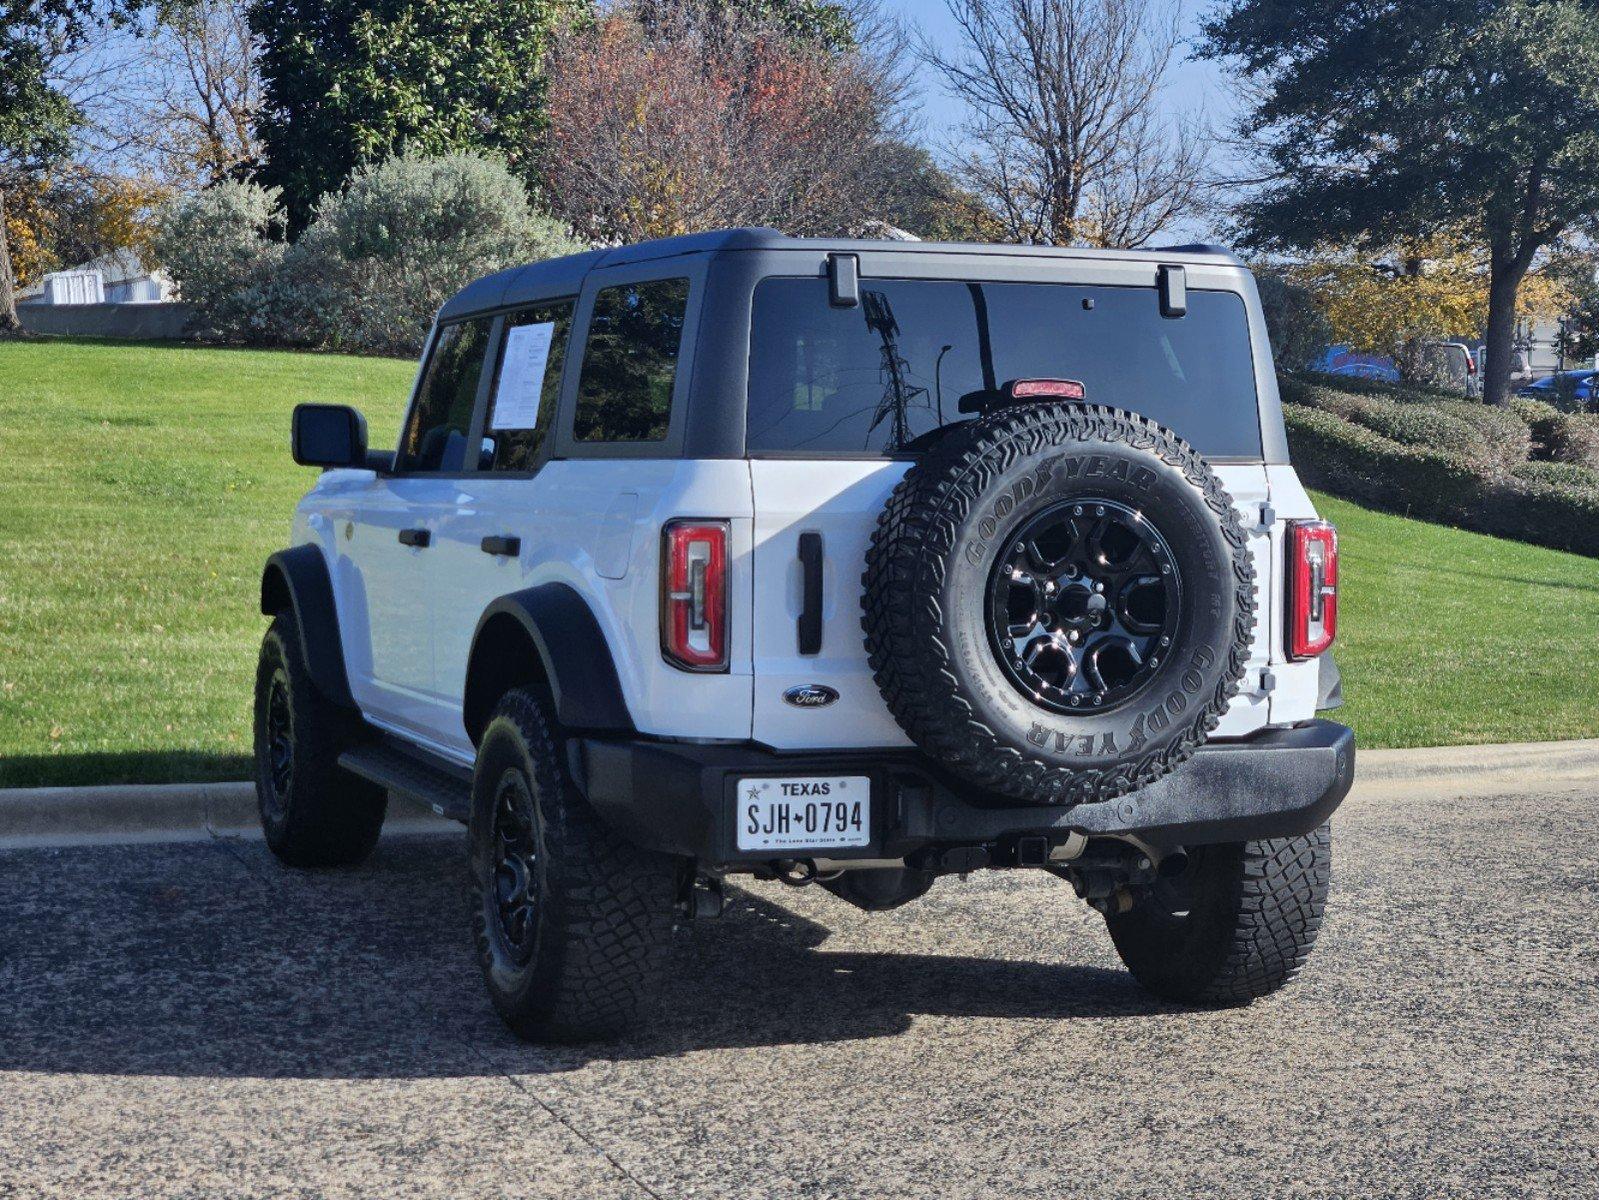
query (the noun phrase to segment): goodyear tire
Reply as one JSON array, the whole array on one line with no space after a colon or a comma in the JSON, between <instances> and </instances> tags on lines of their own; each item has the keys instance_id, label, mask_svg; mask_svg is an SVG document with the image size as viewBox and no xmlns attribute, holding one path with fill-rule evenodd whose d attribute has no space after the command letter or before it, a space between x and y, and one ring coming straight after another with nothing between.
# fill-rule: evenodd
<instances>
[{"instance_id":1,"label":"goodyear tire","mask_svg":"<svg viewBox=\"0 0 1599 1200\"><path fill-rule=\"evenodd\" d=\"M1191 848L1189 862L1182 876L1156 884L1126 912L1107 914L1106 923L1120 957L1142 985L1159 997L1181 1003L1226 1006L1246 1004L1280 989L1298 973L1311 952L1322 923L1331 880L1331 828L1325 824L1305 836Z\"/></svg>"},{"instance_id":2,"label":"goodyear tire","mask_svg":"<svg viewBox=\"0 0 1599 1200\"><path fill-rule=\"evenodd\" d=\"M1205 461L1176 434L1137 415L1099 406L1056 404L1010 408L955 428L905 476L882 513L867 556L863 624L875 681L899 724L929 755L983 788L1025 801L1064 804L1108 799L1151 783L1188 759L1216 725L1243 676L1254 625L1254 573L1245 535L1226 493Z\"/></svg>"},{"instance_id":3,"label":"goodyear tire","mask_svg":"<svg viewBox=\"0 0 1599 1200\"><path fill-rule=\"evenodd\" d=\"M291 612L277 614L264 638L258 662L254 710L254 762L259 814L266 843L278 859L294 867L326 867L358 864L369 855L379 838L387 807L387 791L338 767L339 755L365 737L358 713L331 703L317 691L303 659L299 634Z\"/></svg>"},{"instance_id":4,"label":"goodyear tire","mask_svg":"<svg viewBox=\"0 0 1599 1200\"><path fill-rule=\"evenodd\" d=\"M560 733L537 697L524 688L509 691L494 708L481 742L474 777L470 823L471 910L476 951L494 1008L510 1029L525 1040L565 1042L609 1039L630 1031L649 1007L670 945L681 864L671 856L640 850L607 828L582 797L571 778Z\"/></svg>"}]
</instances>

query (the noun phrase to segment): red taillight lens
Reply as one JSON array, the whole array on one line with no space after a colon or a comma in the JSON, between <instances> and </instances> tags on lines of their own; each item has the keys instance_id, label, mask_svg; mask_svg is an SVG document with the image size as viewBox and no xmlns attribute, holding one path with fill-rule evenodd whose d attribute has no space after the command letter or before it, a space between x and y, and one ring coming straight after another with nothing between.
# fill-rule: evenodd
<instances>
[{"instance_id":1,"label":"red taillight lens","mask_svg":"<svg viewBox=\"0 0 1599 1200\"><path fill-rule=\"evenodd\" d=\"M1287 551L1289 589L1287 647L1289 658L1297 660L1312 658L1328 649L1336 637L1337 613L1338 556L1336 529L1325 521L1297 521L1289 523Z\"/></svg>"},{"instance_id":2,"label":"red taillight lens","mask_svg":"<svg viewBox=\"0 0 1599 1200\"><path fill-rule=\"evenodd\" d=\"M668 523L663 534L661 632L663 653L668 661L685 670L701 672L726 671L728 666L727 562L729 527L724 521L687 520Z\"/></svg>"}]
</instances>

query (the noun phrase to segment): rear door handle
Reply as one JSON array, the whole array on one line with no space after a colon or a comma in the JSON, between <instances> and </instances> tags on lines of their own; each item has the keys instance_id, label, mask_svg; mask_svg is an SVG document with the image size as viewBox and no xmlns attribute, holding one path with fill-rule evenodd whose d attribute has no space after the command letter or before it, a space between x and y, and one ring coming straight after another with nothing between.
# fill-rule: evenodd
<instances>
[{"instance_id":1,"label":"rear door handle","mask_svg":"<svg viewBox=\"0 0 1599 1200\"><path fill-rule=\"evenodd\" d=\"M483 552L493 555L500 556L516 557L520 551L520 538L513 536L496 535L484 537L480 543L480 547Z\"/></svg>"},{"instance_id":2,"label":"rear door handle","mask_svg":"<svg viewBox=\"0 0 1599 1200\"><path fill-rule=\"evenodd\" d=\"M814 532L800 533L798 541L798 558L801 566L802 586L802 607L797 623L797 648L800 655L818 655L822 645L823 601L823 542L821 534Z\"/></svg>"},{"instance_id":3,"label":"rear door handle","mask_svg":"<svg viewBox=\"0 0 1599 1200\"><path fill-rule=\"evenodd\" d=\"M398 534L398 540L400 544L412 547L421 548L429 547L431 540L431 532L426 529L415 528L417 529L401 529Z\"/></svg>"}]
</instances>

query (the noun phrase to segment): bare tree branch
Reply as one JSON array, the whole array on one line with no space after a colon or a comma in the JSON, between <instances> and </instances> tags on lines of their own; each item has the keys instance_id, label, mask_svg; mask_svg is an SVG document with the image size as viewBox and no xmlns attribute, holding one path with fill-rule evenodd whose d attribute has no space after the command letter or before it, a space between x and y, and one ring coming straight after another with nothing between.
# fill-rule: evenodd
<instances>
[{"instance_id":1,"label":"bare tree branch","mask_svg":"<svg viewBox=\"0 0 1599 1200\"><path fill-rule=\"evenodd\" d=\"M1014 240L1037 243L1139 246L1204 202L1209 185L1208 140L1199 118L1174 124L1160 114L1161 87L1179 40L1178 11L1155 0L946 0L960 36L958 48L941 48L922 38L921 58L942 76L946 89L970 110L954 165L966 184L988 203Z\"/></svg>"}]
</instances>

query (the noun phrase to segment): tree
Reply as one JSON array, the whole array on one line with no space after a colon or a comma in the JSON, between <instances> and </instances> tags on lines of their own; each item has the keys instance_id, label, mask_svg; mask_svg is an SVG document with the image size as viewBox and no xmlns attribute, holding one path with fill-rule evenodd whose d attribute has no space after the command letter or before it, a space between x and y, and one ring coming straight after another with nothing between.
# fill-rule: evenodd
<instances>
[{"instance_id":1,"label":"tree","mask_svg":"<svg viewBox=\"0 0 1599 1200\"><path fill-rule=\"evenodd\" d=\"M19 329L5 209L8 187L64 157L69 151L78 113L71 101L54 85L50 73L54 60L82 45L93 28L105 22L124 19L137 0L0 0L0 334Z\"/></svg>"},{"instance_id":2,"label":"tree","mask_svg":"<svg viewBox=\"0 0 1599 1200\"><path fill-rule=\"evenodd\" d=\"M959 131L965 150L956 161L965 184L991 206L1011 240L1059 245L1140 246L1199 203L1205 194L1206 156L1195 126L1171 124L1159 112L1160 89L1177 41L1176 11L1147 0L946 0L962 36L958 51L923 45L922 56L972 115Z\"/></svg>"},{"instance_id":3,"label":"tree","mask_svg":"<svg viewBox=\"0 0 1599 1200\"><path fill-rule=\"evenodd\" d=\"M233 177L262 153L254 126L262 101L262 88L245 0L162 0L149 27L127 41L120 59L123 84L107 89L105 100L92 115L104 136L124 152L139 157L168 185L189 188L214 184Z\"/></svg>"},{"instance_id":4,"label":"tree","mask_svg":"<svg viewBox=\"0 0 1599 1200\"><path fill-rule=\"evenodd\" d=\"M1305 248L1330 242L1419 240L1447 228L1466 228L1488 262L1485 399L1507 403L1518 292L1540 252L1599 210L1599 17L1599 6L1589 0L1412 0L1376 5L1360 0L1230 0L1205 24L1204 55L1239 61L1258 97L1239 130L1259 151L1266 181L1257 195L1240 206L1241 231L1248 243L1265 248Z\"/></svg>"},{"instance_id":5,"label":"tree","mask_svg":"<svg viewBox=\"0 0 1599 1200\"><path fill-rule=\"evenodd\" d=\"M772 224L797 233L833 233L875 215L877 177L872 156L890 122L876 73L857 51L829 52L761 19L731 16L709 28L694 9L667 19L654 4L647 19L625 6L560 39L550 64L548 133L543 170L552 204L581 236L599 242L623 242L729 225Z\"/></svg>"},{"instance_id":6,"label":"tree","mask_svg":"<svg viewBox=\"0 0 1599 1200\"><path fill-rule=\"evenodd\" d=\"M1436 358L1427 349L1428 342L1473 336L1489 316L1488 264L1457 232L1444 231L1424 241L1376 247L1364 239L1343 248L1328 248L1287 268L1288 280L1310 291L1328 321L1333 339L1364 352L1393 356L1406 378L1427 379L1435 371ZM1530 273L1518 293L1517 318L1532 320L1557 316L1569 308L1572 296L1561 281L1546 271Z\"/></svg>"},{"instance_id":7,"label":"tree","mask_svg":"<svg viewBox=\"0 0 1599 1200\"><path fill-rule=\"evenodd\" d=\"M1253 268L1275 363L1282 370L1298 371L1309 369L1334 340L1333 330L1310 288L1290 278L1284 270L1272 264L1257 264Z\"/></svg>"},{"instance_id":8,"label":"tree","mask_svg":"<svg viewBox=\"0 0 1599 1200\"><path fill-rule=\"evenodd\" d=\"M589 8L584 0L252 0L249 19L259 42L264 101L258 124L264 160L258 175L262 183L280 189L293 232L305 225L318 198L341 185L355 167L407 150L434 153L479 149L500 153L527 183L533 180L532 150L541 134L544 117L542 61L552 34Z\"/></svg>"},{"instance_id":9,"label":"tree","mask_svg":"<svg viewBox=\"0 0 1599 1200\"><path fill-rule=\"evenodd\" d=\"M885 223L928 241L1004 242L1008 232L982 199L961 185L959 181L940 168L926 148L890 138L873 149L872 163L877 180L875 216Z\"/></svg>"},{"instance_id":10,"label":"tree","mask_svg":"<svg viewBox=\"0 0 1599 1200\"><path fill-rule=\"evenodd\" d=\"M687 21L707 30L724 30L736 38L738 30L751 22L761 23L796 41L809 44L828 53L839 53L855 48L857 44L853 17L847 5L819 0L639 0L634 9L637 19L649 30L671 29Z\"/></svg>"}]
</instances>

